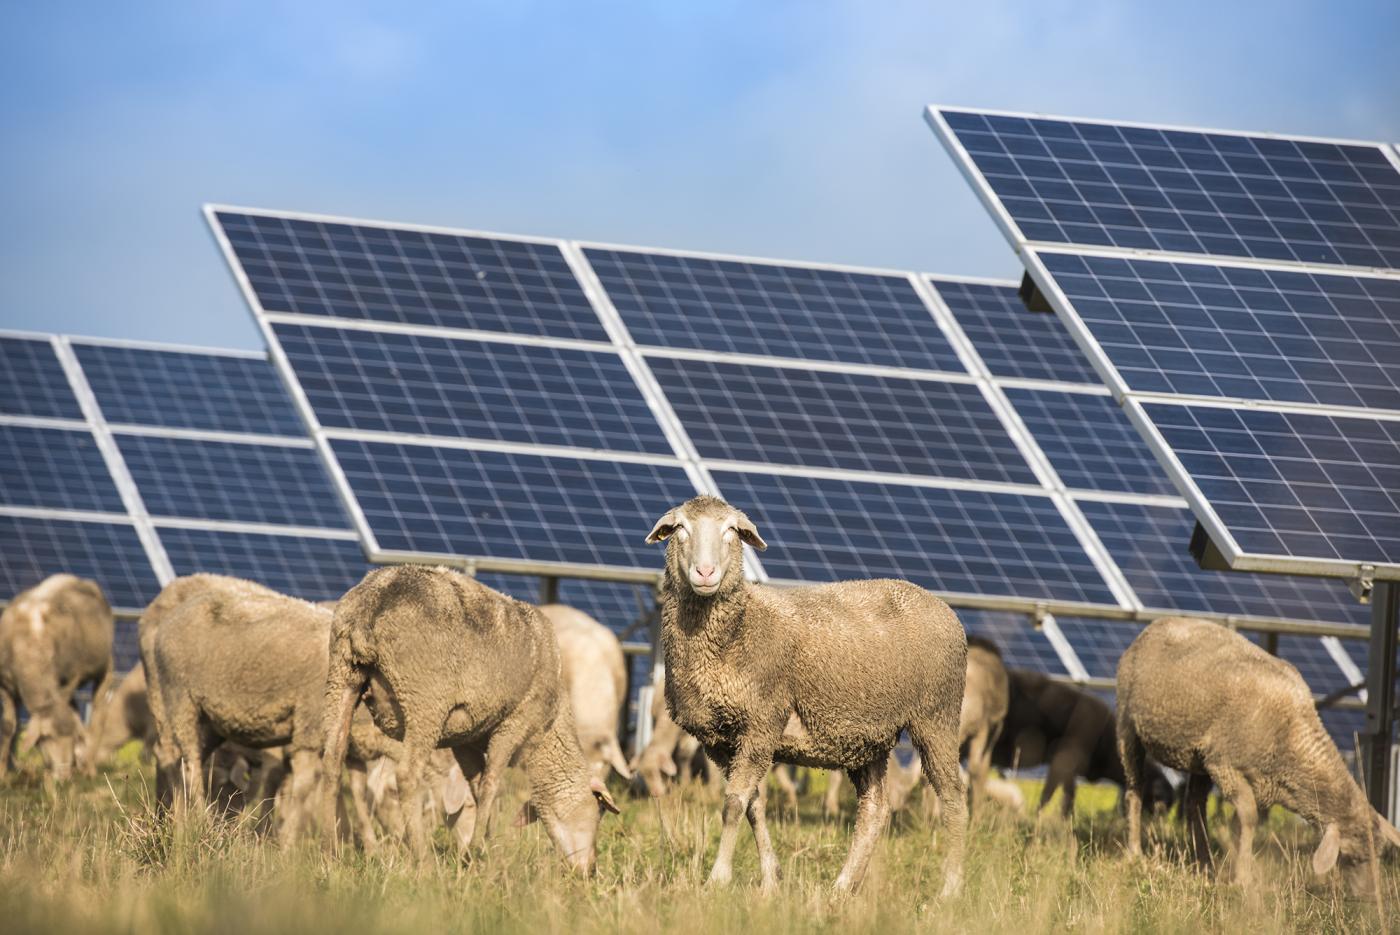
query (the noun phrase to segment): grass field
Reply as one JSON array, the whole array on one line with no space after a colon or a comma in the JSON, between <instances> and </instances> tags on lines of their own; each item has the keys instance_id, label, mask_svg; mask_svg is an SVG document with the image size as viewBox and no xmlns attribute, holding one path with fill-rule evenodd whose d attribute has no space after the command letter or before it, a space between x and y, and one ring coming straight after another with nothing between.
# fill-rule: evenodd
<instances>
[{"instance_id":1,"label":"grass field","mask_svg":"<svg viewBox=\"0 0 1400 935\"><path fill-rule=\"evenodd\" d=\"M735 887L716 891L702 886L718 838L718 802L706 789L690 786L660 801L619 799L624 814L606 819L599 838L598 875L590 881L567 876L537 824L520 831L505 825L484 856L466 865L442 848L435 859L417 863L395 849L369 859L357 853L328 857L310 844L285 851L239 822L205 820L178 831L151 818L149 787L129 750L123 766L49 794L31 766L0 786L0 932L381 932L704 931L755 933L810 931L1140 932L1400 931L1400 867L1383 869L1384 910L1347 899L1336 884L1310 882L1307 861L1316 836L1277 810L1260 836L1260 887L1250 894L1189 869L1183 830L1160 822L1153 826L1146 859L1130 863L1121 856L1125 827L1115 810L1117 791L1084 787L1073 827L990 811L976 818L970 835L965 893L955 900L938 902L943 851L933 840L934 826L918 798L884 839L862 891L842 901L828 895L848 843L850 819L823 821L815 795L803 800L799 815L771 823L785 873L780 895L764 899L753 888L757 861L750 837L740 845ZM514 789L501 814L509 818L522 793Z\"/></svg>"}]
</instances>

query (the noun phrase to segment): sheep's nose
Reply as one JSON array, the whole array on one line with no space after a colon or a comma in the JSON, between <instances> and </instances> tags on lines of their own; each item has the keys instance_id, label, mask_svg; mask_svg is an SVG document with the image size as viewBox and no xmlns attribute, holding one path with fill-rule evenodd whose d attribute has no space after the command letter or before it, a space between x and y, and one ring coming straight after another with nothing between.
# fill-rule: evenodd
<instances>
[{"instance_id":1,"label":"sheep's nose","mask_svg":"<svg viewBox=\"0 0 1400 935\"><path fill-rule=\"evenodd\" d=\"M702 578L707 579L713 576L715 572L715 566L712 564L703 566L697 565L695 570L698 576Z\"/></svg>"}]
</instances>

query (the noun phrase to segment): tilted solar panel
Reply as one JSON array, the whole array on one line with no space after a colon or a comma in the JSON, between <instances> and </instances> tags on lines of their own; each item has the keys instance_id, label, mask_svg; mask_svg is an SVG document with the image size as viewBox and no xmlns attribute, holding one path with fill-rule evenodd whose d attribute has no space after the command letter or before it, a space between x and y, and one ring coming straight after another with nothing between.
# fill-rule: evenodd
<instances>
[{"instance_id":1,"label":"tilted solar panel","mask_svg":"<svg viewBox=\"0 0 1400 935\"><path fill-rule=\"evenodd\" d=\"M1063 664L1050 641L1032 627L1025 615L999 611L963 608L957 610L957 615L969 636L977 636L991 641L1000 649L1004 664L1009 668L1030 670L1053 675L1066 675Z\"/></svg>"},{"instance_id":2,"label":"tilted solar panel","mask_svg":"<svg viewBox=\"0 0 1400 935\"><path fill-rule=\"evenodd\" d=\"M1042 380L1097 385L1101 382L1087 357L1053 314L1028 313L1016 287L1003 284L974 283L930 277L930 282L994 377Z\"/></svg>"},{"instance_id":3,"label":"tilted solar panel","mask_svg":"<svg viewBox=\"0 0 1400 935\"><path fill-rule=\"evenodd\" d=\"M99 343L77 340L72 348L108 423L185 429L302 437L306 432L266 356L241 353L186 351L128 344Z\"/></svg>"},{"instance_id":4,"label":"tilted solar panel","mask_svg":"<svg viewBox=\"0 0 1400 935\"><path fill-rule=\"evenodd\" d=\"M1037 480L977 385L939 381L649 356L648 363L702 457L715 461L751 461L875 472L916 474L993 482L1034 484Z\"/></svg>"},{"instance_id":5,"label":"tilted solar panel","mask_svg":"<svg viewBox=\"0 0 1400 935\"><path fill-rule=\"evenodd\" d=\"M105 461L90 431L83 429L36 428L20 425L0 424L0 503L10 506L47 508L122 514L125 508Z\"/></svg>"},{"instance_id":6,"label":"tilted solar panel","mask_svg":"<svg viewBox=\"0 0 1400 935\"><path fill-rule=\"evenodd\" d=\"M81 420L83 415L50 339L35 337L0 336L0 414Z\"/></svg>"},{"instance_id":7,"label":"tilted solar panel","mask_svg":"<svg viewBox=\"0 0 1400 935\"><path fill-rule=\"evenodd\" d=\"M585 246L585 256L637 344L642 345L955 372L966 371L906 275L824 269L762 261L748 261Z\"/></svg>"},{"instance_id":8,"label":"tilted solar panel","mask_svg":"<svg viewBox=\"0 0 1400 935\"><path fill-rule=\"evenodd\" d=\"M1056 616L1056 623L1074 647L1089 676L1095 678L1116 679L1117 666L1121 656L1142 631L1144 625L1135 623L1082 617Z\"/></svg>"},{"instance_id":9,"label":"tilted solar panel","mask_svg":"<svg viewBox=\"0 0 1400 935\"><path fill-rule=\"evenodd\" d=\"M0 514L0 541L6 544L0 551L0 594L7 600L54 574L65 572L97 580L113 607L131 609L143 608L158 592L160 585L144 547L133 526L128 523L65 520L52 518Z\"/></svg>"},{"instance_id":10,"label":"tilted solar panel","mask_svg":"<svg viewBox=\"0 0 1400 935\"><path fill-rule=\"evenodd\" d=\"M670 454L670 446L619 356L609 347L591 350L285 324L276 324L273 329L322 427L331 428Z\"/></svg>"},{"instance_id":11,"label":"tilted solar panel","mask_svg":"<svg viewBox=\"0 0 1400 935\"><path fill-rule=\"evenodd\" d=\"M1381 145L1163 128L930 107L927 116L979 188L989 196L1013 236L1025 241L1381 268L1400 268L1400 173Z\"/></svg>"},{"instance_id":12,"label":"tilted solar panel","mask_svg":"<svg viewBox=\"0 0 1400 935\"><path fill-rule=\"evenodd\" d=\"M166 526L160 528L160 535L176 575L185 575L200 572L215 572L256 581L277 591L315 601L338 599L371 569L357 540L349 537L327 538L305 534L298 535L231 531L226 529Z\"/></svg>"}]
</instances>

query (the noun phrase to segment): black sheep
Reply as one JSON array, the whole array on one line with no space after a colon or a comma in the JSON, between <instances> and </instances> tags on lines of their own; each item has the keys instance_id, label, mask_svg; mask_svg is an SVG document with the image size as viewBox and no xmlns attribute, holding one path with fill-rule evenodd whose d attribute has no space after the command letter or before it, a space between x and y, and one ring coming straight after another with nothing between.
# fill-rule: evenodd
<instances>
[{"instance_id":1,"label":"black sheep","mask_svg":"<svg viewBox=\"0 0 1400 935\"><path fill-rule=\"evenodd\" d=\"M1043 810L1057 788L1064 788L1062 808L1066 817L1072 813L1078 777L1091 781L1110 781L1122 787L1126 780L1117 748L1115 714L1107 703L1084 691L1031 671L1009 670L1010 702L1002 731L992 753L992 762L1000 768L1027 768L1049 763L1049 768L1037 810ZM1170 808L1174 798L1173 787L1160 769L1149 763L1146 805Z\"/></svg>"}]
</instances>

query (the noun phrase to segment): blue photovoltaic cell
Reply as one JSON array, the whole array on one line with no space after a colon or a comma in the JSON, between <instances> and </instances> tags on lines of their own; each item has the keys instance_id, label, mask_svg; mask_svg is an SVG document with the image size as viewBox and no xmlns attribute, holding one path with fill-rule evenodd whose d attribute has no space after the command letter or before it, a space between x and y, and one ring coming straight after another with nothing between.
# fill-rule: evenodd
<instances>
[{"instance_id":1,"label":"blue photovoltaic cell","mask_svg":"<svg viewBox=\"0 0 1400 935\"><path fill-rule=\"evenodd\" d=\"M594 351L278 324L274 330L318 419L324 427L671 454L672 450L621 358L613 351Z\"/></svg>"},{"instance_id":2,"label":"blue photovoltaic cell","mask_svg":"<svg viewBox=\"0 0 1400 935\"><path fill-rule=\"evenodd\" d=\"M48 340L0 336L0 414L55 418L80 419L84 417L52 345Z\"/></svg>"},{"instance_id":3,"label":"blue photovoltaic cell","mask_svg":"<svg viewBox=\"0 0 1400 935\"><path fill-rule=\"evenodd\" d=\"M1144 409L1242 551L1247 553L1371 563L1400 563L1400 421L1145 403Z\"/></svg>"},{"instance_id":4,"label":"blue photovoltaic cell","mask_svg":"<svg viewBox=\"0 0 1400 935\"><path fill-rule=\"evenodd\" d=\"M637 344L959 372L966 371L910 282L902 276L815 269L775 264L587 248L585 254Z\"/></svg>"},{"instance_id":5,"label":"blue photovoltaic cell","mask_svg":"<svg viewBox=\"0 0 1400 935\"><path fill-rule=\"evenodd\" d=\"M0 551L0 599L8 600L53 574L65 572L96 580L113 607L139 610L153 599L160 587L147 555L133 527L122 524L32 518L0 515L0 539L5 545Z\"/></svg>"},{"instance_id":6,"label":"blue photovoltaic cell","mask_svg":"<svg viewBox=\"0 0 1400 935\"><path fill-rule=\"evenodd\" d=\"M1143 625L1129 621L1074 617L1063 617L1056 615L1056 622L1091 677L1116 679L1117 666L1122 654L1141 632Z\"/></svg>"},{"instance_id":7,"label":"blue photovoltaic cell","mask_svg":"<svg viewBox=\"0 0 1400 935\"><path fill-rule=\"evenodd\" d=\"M1400 410L1400 280L1103 257L1040 253L1039 257L1131 390Z\"/></svg>"},{"instance_id":8,"label":"blue photovoltaic cell","mask_svg":"<svg viewBox=\"0 0 1400 935\"><path fill-rule=\"evenodd\" d=\"M122 513L125 508L95 440L88 430L64 430L0 424L0 499L5 505Z\"/></svg>"},{"instance_id":9,"label":"blue photovoltaic cell","mask_svg":"<svg viewBox=\"0 0 1400 935\"><path fill-rule=\"evenodd\" d=\"M349 527L342 505L315 450L310 448L216 442L181 438L117 435L118 444L148 511L152 516L341 528Z\"/></svg>"},{"instance_id":10,"label":"blue photovoltaic cell","mask_svg":"<svg viewBox=\"0 0 1400 935\"><path fill-rule=\"evenodd\" d=\"M1278 639L1278 656L1296 667L1314 694L1325 695L1349 685L1349 681L1319 638L1306 636L1280 635ZM1350 644L1361 645L1359 641L1344 641L1343 646ZM1258 641L1262 642L1262 637L1258 637Z\"/></svg>"},{"instance_id":11,"label":"blue photovoltaic cell","mask_svg":"<svg viewBox=\"0 0 1400 935\"><path fill-rule=\"evenodd\" d=\"M1357 735L1366 733L1366 712L1363 710L1330 708L1319 712L1324 725L1341 752L1349 759L1357 756Z\"/></svg>"},{"instance_id":12,"label":"blue photovoltaic cell","mask_svg":"<svg viewBox=\"0 0 1400 935\"><path fill-rule=\"evenodd\" d=\"M747 461L1035 484L1037 480L977 385L703 361L647 357L651 369L703 458Z\"/></svg>"},{"instance_id":13,"label":"blue photovoltaic cell","mask_svg":"<svg viewBox=\"0 0 1400 935\"><path fill-rule=\"evenodd\" d=\"M307 431L270 362L264 359L201 353L76 343L73 348L108 423L303 437Z\"/></svg>"},{"instance_id":14,"label":"blue photovoltaic cell","mask_svg":"<svg viewBox=\"0 0 1400 935\"><path fill-rule=\"evenodd\" d=\"M158 532L176 575L185 575L203 572L222 574L256 581L276 591L314 601L338 599L372 568L356 541L168 527L159 527Z\"/></svg>"},{"instance_id":15,"label":"blue photovoltaic cell","mask_svg":"<svg viewBox=\"0 0 1400 935\"><path fill-rule=\"evenodd\" d=\"M558 246L358 224L325 222L220 212L216 216L265 311L607 341L608 336Z\"/></svg>"},{"instance_id":16,"label":"blue photovoltaic cell","mask_svg":"<svg viewBox=\"0 0 1400 935\"><path fill-rule=\"evenodd\" d=\"M1210 571L1199 569L1188 548L1195 521L1189 509L1080 500L1078 505L1146 607L1171 610L1253 615L1307 621L1367 624L1370 610L1356 602L1343 581L1293 576Z\"/></svg>"},{"instance_id":17,"label":"blue photovoltaic cell","mask_svg":"<svg viewBox=\"0 0 1400 935\"><path fill-rule=\"evenodd\" d=\"M138 620L127 618L119 618L114 621L113 658L115 669L119 679L139 663Z\"/></svg>"},{"instance_id":18,"label":"blue photovoltaic cell","mask_svg":"<svg viewBox=\"0 0 1400 935\"><path fill-rule=\"evenodd\" d=\"M649 609L655 606L651 587L645 584L570 578L558 579L558 602L583 611L618 634L631 627L641 614L643 607ZM492 573L481 573L476 577L487 586L529 603L541 604L542 582L539 577ZM628 636L629 641L647 642L650 638L649 630L642 626Z\"/></svg>"},{"instance_id":19,"label":"blue photovoltaic cell","mask_svg":"<svg viewBox=\"0 0 1400 935\"><path fill-rule=\"evenodd\" d=\"M1025 614L991 610L955 608L956 613L969 636L978 636L993 641L1001 651L1004 664L1011 669L1030 670L1053 675L1065 675L1063 666L1055 649L1042 633L1036 631Z\"/></svg>"},{"instance_id":20,"label":"blue photovoltaic cell","mask_svg":"<svg viewBox=\"0 0 1400 935\"><path fill-rule=\"evenodd\" d=\"M931 282L993 375L997 377L1051 380L1101 385L1101 380L1066 328L1053 314L1029 311L1021 301L1016 287L965 283L931 278Z\"/></svg>"},{"instance_id":21,"label":"blue photovoltaic cell","mask_svg":"<svg viewBox=\"0 0 1400 935\"><path fill-rule=\"evenodd\" d=\"M1174 495L1176 491L1150 450L1133 425L1110 396L1070 392L1008 388L1004 390L1017 412L1068 488L1148 494Z\"/></svg>"},{"instance_id":22,"label":"blue photovoltaic cell","mask_svg":"<svg viewBox=\"0 0 1400 935\"><path fill-rule=\"evenodd\" d=\"M959 112L940 112L1026 240L1367 267L1400 268L1400 175L1380 147Z\"/></svg>"},{"instance_id":23,"label":"blue photovoltaic cell","mask_svg":"<svg viewBox=\"0 0 1400 935\"><path fill-rule=\"evenodd\" d=\"M737 472L714 472L715 480L728 501L749 513L770 547L762 556L765 570L774 578L817 582L868 577L902 577L934 590L1112 604L1114 597L1050 499L1022 495Z\"/></svg>"},{"instance_id":24,"label":"blue photovoltaic cell","mask_svg":"<svg viewBox=\"0 0 1400 935\"><path fill-rule=\"evenodd\" d=\"M695 495L695 491L681 467L334 439L332 449L381 548L422 553L661 569L662 551L642 541L662 513Z\"/></svg>"}]
</instances>

